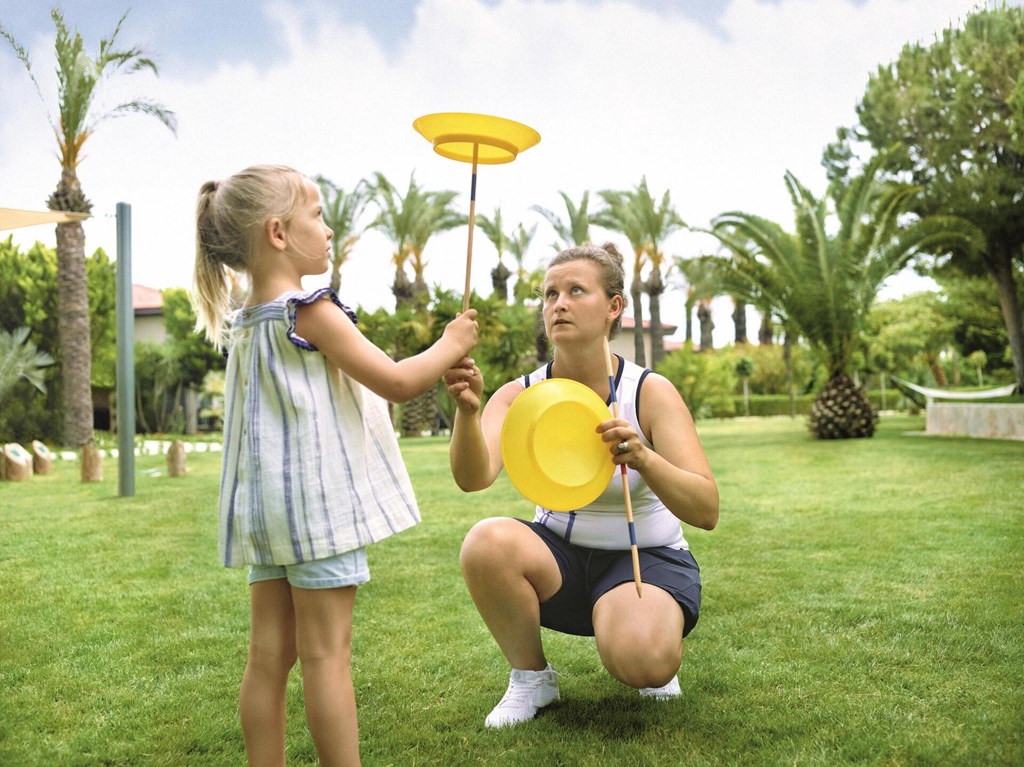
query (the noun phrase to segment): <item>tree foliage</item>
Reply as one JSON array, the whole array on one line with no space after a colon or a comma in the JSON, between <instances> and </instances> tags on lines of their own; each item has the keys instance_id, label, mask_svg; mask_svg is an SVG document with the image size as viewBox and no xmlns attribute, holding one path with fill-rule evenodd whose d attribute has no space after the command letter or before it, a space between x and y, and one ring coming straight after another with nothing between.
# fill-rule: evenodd
<instances>
[{"instance_id":1,"label":"tree foliage","mask_svg":"<svg viewBox=\"0 0 1024 767\"><path fill-rule=\"evenodd\" d=\"M979 232L964 221L943 215L906 222L903 215L919 188L877 179L881 157L848 185L837 202L833 219L827 198L818 199L791 174L786 173L786 184L795 210L795 233L789 233L775 222L744 212L723 213L714 219L711 233L720 239L733 256L709 258L729 292L760 305L767 305L819 352L831 375L849 372L851 357L863 328L863 322L883 283L918 254L952 249L969 250L985 246Z\"/></svg>"},{"instance_id":2,"label":"tree foliage","mask_svg":"<svg viewBox=\"0 0 1024 767\"><path fill-rule=\"evenodd\" d=\"M922 188L914 201L913 210L922 215L939 213L959 216L973 223L985 236L988 246L979 250L957 250L938 262L967 275L987 274L994 283L1012 351L1018 387L1024 386L1024 333L1018 296L1019 266L1024 256L1024 8L1004 4L971 13L960 27L948 27L932 45L906 44L897 60L873 73L857 109L858 125L839 131L838 141L826 151L825 163L831 177L843 182L863 145L876 153L887 152L887 168L893 176L907 178Z\"/></svg>"}]
</instances>

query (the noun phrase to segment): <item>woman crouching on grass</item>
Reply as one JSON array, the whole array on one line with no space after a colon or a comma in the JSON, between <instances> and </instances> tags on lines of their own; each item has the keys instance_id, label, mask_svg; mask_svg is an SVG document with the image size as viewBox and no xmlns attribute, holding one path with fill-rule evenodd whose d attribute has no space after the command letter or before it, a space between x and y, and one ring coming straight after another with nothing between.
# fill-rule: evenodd
<instances>
[{"instance_id":1,"label":"woman crouching on grass","mask_svg":"<svg viewBox=\"0 0 1024 767\"><path fill-rule=\"evenodd\" d=\"M618 356L606 357L606 340L617 332L626 304L622 258L613 245L576 247L558 253L547 270L543 291L544 328L555 350L552 362L497 389L481 412L483 376L468 358L444 376L457 407L450 446L450 461L455 481L464 492L489 488L503 467L499 440L503 422L513 400L530 385L557 376L585 384L610 403L608 361L612 367L621 417L609 419L597 427L614 463L627 467L644 590L642 600L634 587L631 554L626 535L624 496L618 472L600 497L585 508L561 513L537 506L532 523L506 517L481 520L468 533L459 556L464 579L481 616L512 668L507 692L484 722L489 727L507 726L532 719L539 709L559 699L557 674L549 664L542 645L540 626L570 634L594 636L602 663L612 676L647 696L662 699L681 694L677 674L683 654L683 639L698 622L701 593L700 570L689 550L680 522L710 531L719 519L719 493L688 409L671 382Z\"/></svg>"}]
</instances>

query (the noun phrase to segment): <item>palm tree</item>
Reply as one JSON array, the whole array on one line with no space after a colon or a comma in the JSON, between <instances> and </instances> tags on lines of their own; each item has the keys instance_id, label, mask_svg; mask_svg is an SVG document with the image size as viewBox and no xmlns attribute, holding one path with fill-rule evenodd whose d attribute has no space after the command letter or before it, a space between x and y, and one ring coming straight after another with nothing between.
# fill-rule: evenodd
<instances>
[{"instance_id":1,"label":"palm tree","mask_svg":"<svg viewBox=\"0 0 1024 767\"><path fill-rule=\"evenodd\" d=\"M508 280L513 274L503 262L503 254L510 244L510 240L504 232L500 206L495 209L493 219L483 215L476 216L476 224L494 246L497 252L498 263L491 271L491 276L493 292L503 301L507 303L508 295Z\"/></svg>"},{"instance_id":2,"label":"palm tree","mask_svg":"<svg viewBox=\"0 0 1024 767\"><path fill-rule=\"evenodd\" d=\"M508 247L516 263L516 283L514 289L514 297L517 302L521 303L539 296L543 270L536 269L531 272L525 266L525 256L536 233L537 227L535 223L528 231L521 222L509 238Z\"/></svg>"},{"instance_id":3,"label":"palm tree","mask_svg":"<svg viewBox=\"0 0 1024 767\"><path fill-rule=\"evenodd\" d=\"M577 206L565 191L558 191L566 208L566 216L564 220L551 210L537 204L530 208L539 214L554 228L557 238L552 244L552 248L557 252L570 247L582 245L590 241L590 233L591 219L588 211L589 201L589 191L584 191ZM536 334L535 343L538 364L547 362L549 349L543 321L543 307L542 303L537 306L535 321ZM537 282L542 283L542 275Z\"/></svg>"},{"instance_id":4,"label":"palm tree","mask_svg":"<svg viewBox=\"0 0 1024 767\"><path fill-rule=\"evenodd\" d=\"M315 179L321 191L324 221L334 232L331 262L331 271L330 286L336 293L339 291L341 278L340 271L345 262L350 258L353 248L363 233L356 230L356 225L371 198L370 188L364 180L359 181L350 193L319 174Z\"/></svg>"},{"instance_id":5,"label":"palm tree","mask_svg":"<svg viewBox=\"0 0 1024 767\"><path fill-rule=\"evenodd\" d=\"M425 315L429 297L424 275L426 264L424 257L425 246L434 233L465 224L468 218L451 208L457 193L452 191L430 192L419 186L411 174L407 192L403 195L378 171L369 188L380 211L368 227L381 229L395 243L393 262L396 268L396 276L392 289L396 299L396 315L407 309L411 310L404 314L403 327L415 330L401 335L405 342L396 346L396 358L400 359L419 352L429 344L429 317ZM402 432L404 436L417 436L433 421L437 405L435 391L426 392L402 407ZM414 281L409 281L404 267L411 262Z\"/></svg>"},{"instance_id":6,"label":"palm tree","mask_svg":"<svg viewBox=\"0 0 1024 767\"><path fill-rule=\"evenodd\" d=\"M83 145L104 121L129 113L140 113L154 117L175 133L176 116L163 106L147 99L132 99L102 111L95 107L100 83L108 85L116 74L128 75L145 70L157 73L156 65L139 47L117 48L117 38L127 14L122 15L109 38L100 40L98 54L92 58L85 53L81 34L67 29L61 10L55 9L50 13L56 29L55 45L58 92L58 118L49 118L57 140L61 167L60 181L47 203L51 210L89 214L92 206L83 193L77 173ZM58 324L58 335L63 386L63 442L78 449L93 445L90 330L84 255L84 232L80 221L57 224L58 294L61 312ZM12 46L28 73L41 99L45 102L27 52L6 29L0 27L0 35Z\"/></svg>"},{"instance_id":7,"label":"palm tree","mask_svg":"<svg viewBox=\"0 0 1024 767\"><path fill-rule=\"evenodd\" d=\"M623 191L607 190L598 193L607 206L592 217L594 223L607 229L619 232L625 236L630 243L634 255L630 293L633 305L634 331L634 363L646 368L646 355L643 328L643 309L641 303L644 282L641 273L649 256L650 242L647 223L640 208L633 204L632 193Z\"/></svg>"},{"instance_id":8,"label":"palm tree","mask_svg":"<svg viewBox=\"0 0 1024 767\"><path fill-rule=\"evenodd\" d=\"M430 237L437 232L453 228L466 223L466 217L453 210L451 204L458 194L451 191L431 192L418 185L411 174L407 192L403 196L379 171L369 185L370 194L380 210L368 227L380 229L391 239L395 246L392 260L397 272L392 288L397 305L412 303L425 305L428 293L424 277L426 262L423 257L423 252ZM412 263L414 280L410 282L405 270L406 263Z\"/></svg>"},{"instance_id":9,"label":"palm tree","mask_svg":"<svg viewBox=\"0 0 1024 767\"><path fill-rule=\"evenodd\" d=\"M673 208L670 201L670 193L667 189L657 204L648 191L645 176L640 183L630 195L633 203L646 223L648 246L647 257L650 264L650 271L647 279L643 286L649 297L649 308L651 320L651 344L652 354L651 367L656 366L664 356L663 330L660 315L660 297L665 289L665 280L663 272L665 257L659 245L673 233L686 226L685 222Z\"/></svg>"},{"instance_id":10,"label":"palm tree","mask_svg":"<svg viewBox=\"0 0 1024 767\"><path fill-rule=\"evenodd\" d=\"M850 378L852 355L861 338L865 318L883 282L919 255L985 247L980 231L964 220L948 216L932 216L905 223L902 216L920 187L879 181L876 176L885 157L878 155L835 201L836 226L830 226L828 199L817 200L790 172L784 177L795 210L796 234L791 234L772 221L742 212L725 212L714 219L712 232L733 252L732 258L721 257L718 264L733 293L767 303L783 318L784 325L804 337L819 354L828 371L828 382L812 407L810 428L817 438L843 438L873 435L878 414Z\"/></svg>"},{"instance_id":11,"label":"palm tree","mask_svg":"<svg viewBox=\"0 0 1024 767\"><path fill-rule=\"evenodd\" d=\"M701 321L701 337L711 336L710 309L711 301L718 292L714 282L714 266L702 257L686 259L677 256L674 261L674 268L684 279L686 283L685 315L685 342L693 342L693 316L695 307L699 304L707 310L701 314L706 316ZM701 351L706 350L701 344Z\"/></svg>"},{"instance_id":12,"label":"palm tree","mask_svg":"<svg viewBox=\"0 0 1024 767\"><path fill-rule=\"evenodd\" d=\"M589 196L589 191L584 191L578 207L565 192L559 191L566 208L566 216L565 220L550 210L538 205L531 206L531 209L540 214L553 228L558 238L552 245L555 250L559 251L572 246L582 245L590 240L590 217L588 212Z\"/></svg>"}]
</instances>

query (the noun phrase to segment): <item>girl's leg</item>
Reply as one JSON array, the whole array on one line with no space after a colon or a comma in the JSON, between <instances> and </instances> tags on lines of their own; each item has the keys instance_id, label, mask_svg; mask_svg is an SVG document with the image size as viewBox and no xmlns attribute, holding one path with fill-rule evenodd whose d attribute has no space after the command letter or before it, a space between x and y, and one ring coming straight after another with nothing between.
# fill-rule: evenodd
<instances>
[{"instance_id":1,"label":"girl's leg","mask_svg":"<svg viewBox=\"0 0 1024 767\"><path fill-rule=\"evenodd\" d=\"M297 650L302 670L305 707L308 724L321 764L326 767L358 765L360 761L355 697L350 667L352 618L356 592L356 586L330 589L306 589L295 587L291 591L295 613Z\"/></svg>"},{"instance_id":2,"label":"girl's leg","mask_svg":"<svg viewBox=\"0 0 1024 767\"><path fill-rule=\"evenodd\" d=\"M249 653L240 692L240 714L244 740L249 764L253 767L270 766L283 767L285 760L285 698L288 675L296 660L295 627L290 587L285 579L257 581L250 586L251 600L251 625Z\"/></svg>"},{"instance_id":3,"label":"girl's leg","mask_svg":"<svg viewBox=\"0 0 1024 767\"><path fill-rule=\"evenodd\" d=\"M682 610L669 593L651 584L644 584L642 598L638 597L633 582L617 585L600 597L594 607L593 618L597 648L603 664L613 677L634 688L659 687L669 682L677 673L681 663L683 648L682 637L684 618Z\"/></svg>"},{"instance_id":4,"label":"girl's leg","mask_svg":"<svg viewBox=\"0 0 1024 767\"><path fill-rule=\"evenodd\" d=\"M514 669L543 670L547 667L540 636L540 603L554 595L561 586L561 575L556 561L544 541L528 527L515 519L505 518L489 518L477 523L467 534L460 553L460 562L465 582L479 612L503 653Z\"/></svg>"}]
</instances>

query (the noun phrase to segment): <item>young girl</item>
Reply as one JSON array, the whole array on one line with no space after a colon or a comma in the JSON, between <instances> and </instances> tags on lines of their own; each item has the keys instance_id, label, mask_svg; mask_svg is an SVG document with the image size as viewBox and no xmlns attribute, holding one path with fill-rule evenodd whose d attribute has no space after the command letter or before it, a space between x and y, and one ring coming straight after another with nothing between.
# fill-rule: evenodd
<instances>
[{"instance_id":1,"label":"young girl","mask_svg":"<svg viewBox=\"0 0 1024 767\"><path fill-rule=\"evenodd\" d=\"M610 398L609 363L622 413L597 427L614 463L627 466L643 584L642 600L634 587L621 478L617 472L602 495L587 507L564 513L537 507L532 522L497 517L482 520L468 532L459 557L466 585L483 619L512 668L506 693L485 720L486 727L510 726L532 719L539 710L559 699L557 676L545 657L540 626L571 634L594 636L602 663L612 676L650 698L663 699L681 694L677 675L683 652L682 640L697 623L702 585L697 564L689 551L680 523L711 530L719 520L718 490L686 405L670 381L617 355L607 356L605 340L617 332L626 304L622 258L612 244L575 246L558 254L547 269L543 292L543 324L555 351L552 362L499 388L481 411L482 378L469 358L444 375L457 407L450 447L450 464L459 487L469 492L491 486L503 466L500 445L501 426L515 397L532 384L557 376L589 385L606 403Z\"/></svg>"},{"instance_id":2,"label":"young girl","mask_svg":"<svg viewBox=\"0 0 1024 767\"><path fill-rule=\"evenodd\" d=\"M212 342L228 348L219 546L225 567L250 565L251 631L248 659L240 691L240 716L250 765L284 765L286 683L296 659L301 662L307 723L322 765L359 764L356 707L350 669L350 640L356 587L369 579L365 546L416 524L420 515L383 399L402 403L433 387L447 369L470 352L478 337L474 309L453 320L432 348L396 363L359 333L355 316L328 287L305 292L300 278L327 270L333 233L322 220L319 190L307 177L286 166L254 166L224 180L204 183L198 196L195 280L198 325ZM244 304L226 327L230 280L228 269L249 275L249 292Z\"/></svg>"}]
</instances>

